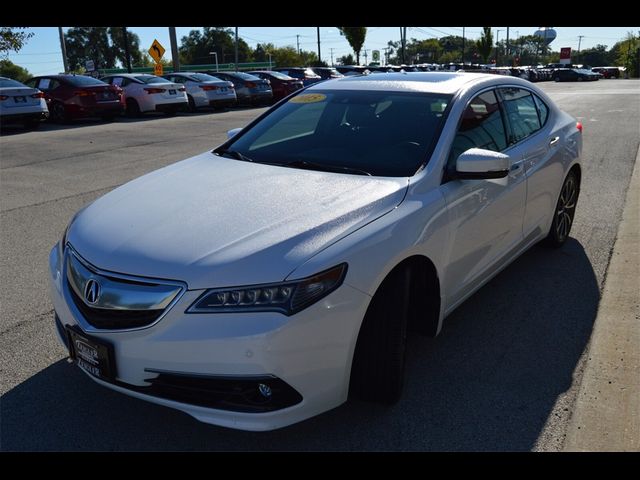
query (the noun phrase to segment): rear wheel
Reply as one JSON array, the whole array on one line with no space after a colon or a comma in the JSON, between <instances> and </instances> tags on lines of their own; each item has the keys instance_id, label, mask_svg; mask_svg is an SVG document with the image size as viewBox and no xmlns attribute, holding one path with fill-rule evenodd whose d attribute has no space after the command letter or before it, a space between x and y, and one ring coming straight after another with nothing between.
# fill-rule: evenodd
<instances>
[{"instance_id":1,"label":"rear wheel","mask_svg":"<svg viewBox=\"0 0 640 480\"><path fill-rule=\"evenodd\" d=\"M126 112L128 116L133 117L138 117L142 114L141 113L139 106L136 100L132 98L128 98L126 101Z\"/></svg>"},{"instance_id":2,"label":"rear wheel","mask_svg":"<svg viewBox=\"0 0 640 480\"><path fill-rule=\"evenodd\" d=\"M572 226L579 194L579 183L577 175L574 171L570 171L563 184L557 203L550 231L544 242L548 246L555 248L561 247L567 241Z\"/></svg>"},{"instance_id":3,"label":"rear wheel","mask_svg":"<svg viewBox=\"0 0 640 480\"><path fill-rule=\"evenodd\" d=\"M41 123L42 122L38 119L29 119L31 120L26 120L24 123L24 128L28 130L34 130L39 128Z\"/></svg>"},{"instance_id":4,"label":"rear wheel","mask_svg":"<svg viewBox=\"0 0 640 480\"><path fill-rule=\"evenodd\" d=\"M396 403L400 398L404 382L406 339L409 296L409 268L402 268L390 274L377 291L368 308L357 341L351 373L350 393L360 399L389 405Z\"/></svg>"},{"instance_id":5,"label":"rear wheel","mask_svg":"<svg viewBox=\"0 0 640 480\"><path fill-rule=\"evenodd\" d=\"M188 95L188 107L189 111L193 113L196 112L196 107L195 102L192 96L190 95Z\"/></svg>"},{"instance_id":6,"label":"rear wheel","mask_svg":"<svg viewBox=\"0 0 640 480\"><path fill-rule=\"evenodd\" d=\"M51 120L56 123L64 123L68 121L69 117L64 105L59 102L55 102L51 107L50 112Z\"/></svg>"}]
</instances>

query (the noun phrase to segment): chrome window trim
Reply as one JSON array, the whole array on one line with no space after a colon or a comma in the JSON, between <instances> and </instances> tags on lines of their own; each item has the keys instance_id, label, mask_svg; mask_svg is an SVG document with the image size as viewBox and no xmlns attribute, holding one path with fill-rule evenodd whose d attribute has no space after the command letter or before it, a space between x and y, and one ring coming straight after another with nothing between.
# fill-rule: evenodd
<instances>
[{"instance_id":1,"label":"chrome window trim","mask_svg":"<svg viewBox=\"0 0 640 480\"><path fill-rule=\"evenodd\" d=\"M101 269L95 266L86 260L76 251L70 243L66 243L63 253L63 258L61 263L62 285L62 291L67 305L79 326L87 333L115 333L137 331L144 330L152 327L162 320L168 313L180 300L187 291L187 284L181 281L175 280L158 279L149 277L129 275ZM71 288L67 275L67 263L69 255L73 255L82 265L97 275L141 283L151 283L179 287L180 289L173 300L169 303L160 315L150 324L139 327L116 329L110 329L98 328L88 323L88 322L77 308L69 290Z\"/></svg>"}]
</instances>

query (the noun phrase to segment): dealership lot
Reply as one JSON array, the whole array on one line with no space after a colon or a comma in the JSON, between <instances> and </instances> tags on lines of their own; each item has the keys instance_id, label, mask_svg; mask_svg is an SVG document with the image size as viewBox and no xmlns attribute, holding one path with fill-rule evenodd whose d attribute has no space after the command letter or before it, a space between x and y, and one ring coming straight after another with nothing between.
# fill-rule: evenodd
<instances>
[{"instance_id":1,"label":"dealership lot","mask_svg":"<svg viewBox=\"0 0 640 480\"><path fill-rule=\"evenodd\" d=\"M226 130L244 125L264 110L250 109L119 121L107 124L89 120L66 126L45 125L40 132L4 131L0 143L2 310L0 321L0 449L5 450L273 450L463 450L560 450L581 378L584 351L589 339L638 146L640 125L640 85L637 81L613 80L590 83L545 83L540 85L562 108L584 122L584 181L571 241L562 249L554 252L533 248L464 304L446 321L442 334L437 339L415 338L410 339L406 391L401 401L391 409L352 401L324 415L279 431L261 434L232 431L199 423L184 414L128 398L95 385L76 368L68 364L55 336L47 283L47 254L74 212L88 202L132 178L211 148L224 140Z\"/></svg>"}]
</instances>

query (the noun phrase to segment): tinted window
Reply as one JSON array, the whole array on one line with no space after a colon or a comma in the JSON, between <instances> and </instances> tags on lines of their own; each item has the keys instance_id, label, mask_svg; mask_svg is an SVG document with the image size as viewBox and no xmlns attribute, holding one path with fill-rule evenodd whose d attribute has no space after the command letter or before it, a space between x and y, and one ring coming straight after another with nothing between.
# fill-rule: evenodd
<instances>
[{"instance_id":1,"label":"tinted window","mask_svg":"<svg viewBox=\"0 0 640 480\"><path fill-rule=\"evenodd\" d=\"M202 82L209 81L220 81L220 79L214 76L206 74L196 73L195 74L191 74L190 73L189 78L193 80Z\"/></svg>"},{"instance_id":2,"label":"tinted window","mask_svg":"<svg viewBox=\"0 0 640 480\"><path fill-rule=\"evenodd\" d=\"M65 77L68 82L75 86L85 86L100 85L104 85L106 82L87 76L80 75L74 76Z\"/></svg>"},{"instance_id":3,"label":"tinted window","mask_svg":"<svg viewBox=\"0 0 640 480\"><path fill-rule=\"evenodd\" d=\"M229 76L242 79L244 80L253 81L258 79L259 78L254 75L253 75L241 72L235 72L234 74Z\"/></svg>"},{"instance_id":4,"label":"tinted window","mask_svg":"<svg viewBox=\"0 0 640 480\"><path fill-rule=\"evenodd\" d=\"M547 106L539 97L534 94L533 96L537 108L541 126L544 126L547 120L548 116L549 110Z\"/></svg>"},{"instance_id":5,"label":"tinted window","mask_svg":"<svg viewBox=\"0 0 640 480\"><path fill-rule=\"evenodd\" d=\"M0 88L11 87L24 87L25 85L17 81L10 79L0 79Z\"/></svg>"},{"instance_id":6,"label":"tinted window","mask_svg":"<svg viewBox=\"0 0 640 480\"><path fill-rule=\"evenodd\" d=\"M274 110L254 127L231 144L228 148L239 152L257 162L287 164L293 162L305 162L315 164L312 168L349 173L368 172L373 175L388 176L411 176L428 160L433 146L442 126L450 96L439 94L374 91L331 91L307 92L294 97ZM301 169L306 167L297 163Z\"/></svg>"},{"instance_id":7,"label":"tinted window","mask_svg":"<svg viewBox=\"0 0 640 480\"><path fill-rule=\"evenodd\" d=\"M35 88L38 82L38 79L32 78L25 82L26 85L30 87Z\"/></svg>"},{"instance_id":8,"label":"tinted window","mask_svg":"<svg viewBox=\"0 0 640 480\"><path fill-rule=\"evenodd\" d=\"M281 72L270 71L269 73L261 73L266 77L272 76L271 77L283 80L292 80L293 78Z\"/></svg>"},{"instance_id":9,"label":"tinted window","mask_svg":"<svg viewBox=\"0 0 640 480\"><path fill-rule=\"evenodd\" d=\"M166 83L167 81L166 79L158 77L151 75L138 75L134 77L134 78L146 84L162 83Z\"/></svg>"},{"instance_id":10,"label":"tinted window","mask_svg":"<svg viewBox=\"0 0 640 480\"><path fill-rule=\"evenodd\" d=\"M449 158L449 165L453 166L459 155L471 148L479 148L494 151L501 151L507 148L507 144L503 121L497 98L493 90L477 95L469 104L462 116L461 122L453 142Z\"/></svg>"},{"instance_id":11,"label":"tinted window","mask_svg":"<svg viewBox=\"0 0 640 480\"><path fill-rule=\"evenodd\" d=\"M517 88L501 88L500 91L503 99L503 103L510 130L509 141L510 145L518 142L529 136L541 128L540 121L537 110L532 96L530 92L526 90Z\"/></svg>"}]
</instances>

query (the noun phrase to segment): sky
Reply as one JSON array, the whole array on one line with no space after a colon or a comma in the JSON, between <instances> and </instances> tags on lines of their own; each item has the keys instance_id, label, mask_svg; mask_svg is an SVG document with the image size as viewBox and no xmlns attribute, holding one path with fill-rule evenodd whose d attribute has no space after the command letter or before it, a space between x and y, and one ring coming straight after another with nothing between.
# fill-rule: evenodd
<instances>
[{"instance_id":1,"label":"sky","mask_svg":"<svg viewBox=\"0 0 640 480\"><path fill-rule=\"evenodd\" d=\"M28 30L35 34L18 53L11 53L7 56L11 61L27 69L33 75L45 75L63 72L61 49L57 27L35 27ZM296 46L298 38L302 50L317 52L317 42L316 27L239 27L239 35L253 48L259 43L274 43L277 47ZM613 46L616 42L625 38L627 32L632 31L637 35L640 27L556 27L557 39L550 45L555 51L563 47L570 47L574 50L578 49L579 35L583 36L580 49L590 48L598 44ZM321 53L322 59L329 63L339 57L353 52L345 38L341 36L336 27L320 27ZM366 49L368 61L371 61L371 50L378 49L383 55L383 49L390 40L396 41L400 39L400 27L368 27L366 39L361 55L361 63L366 63L363 56ZM140 36L141 48L148 50L155 38L166 48L164 59L171 60L171 54L168 27L133 27L127 28ZM416 38L420 40L451 35L462 35L462 27L407 27L407 39ZM510 39L520 35L533 34L538 27L510 27ZM470 39L479 38L482 27L465 27L465 36ZM182 37L188 35L189 31L200 27L176 27L178 46ZM501 40L506 37L506 27L492 27L494 36ZM62 27L65 32L71 27Z\"/></svg>"}]
</instances>

